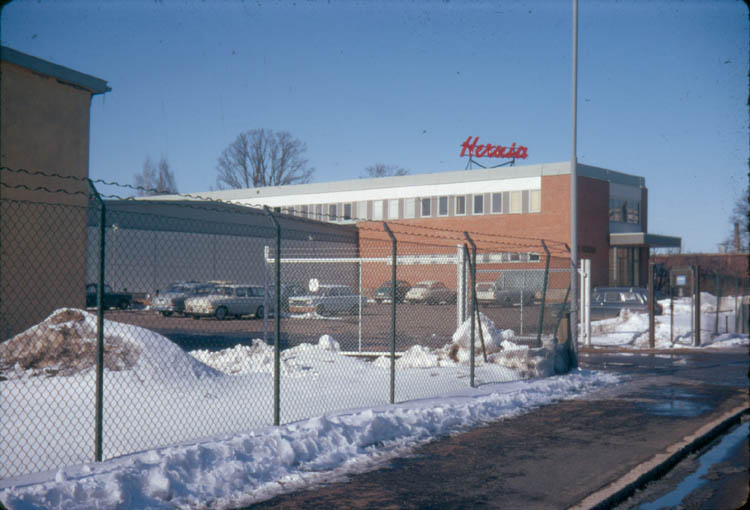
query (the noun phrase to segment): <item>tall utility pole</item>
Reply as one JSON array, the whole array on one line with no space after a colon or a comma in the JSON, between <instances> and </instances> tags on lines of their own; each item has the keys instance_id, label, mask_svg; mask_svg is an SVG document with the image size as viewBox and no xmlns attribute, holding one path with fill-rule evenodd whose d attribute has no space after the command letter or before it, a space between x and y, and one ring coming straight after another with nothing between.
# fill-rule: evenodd
<instances>
[{"instance_id":1,"label":"tall utility pole","mask_svg":"<svg viewBox=\"0 0 750 510\"><path fill-rule=\"evenodd\" d=\"M572 344L574 351L577 351L577 323L578 309L577 305L578 293L577 283L578 257L578 244L577 177L577 69L578 47L578 0L573 0L573 37L572 60L572 150L570 167L570 202L570 234L571 262L572 268L570 284L571 292L571 303L570 326Z\"/></svg>"}]
</instances>

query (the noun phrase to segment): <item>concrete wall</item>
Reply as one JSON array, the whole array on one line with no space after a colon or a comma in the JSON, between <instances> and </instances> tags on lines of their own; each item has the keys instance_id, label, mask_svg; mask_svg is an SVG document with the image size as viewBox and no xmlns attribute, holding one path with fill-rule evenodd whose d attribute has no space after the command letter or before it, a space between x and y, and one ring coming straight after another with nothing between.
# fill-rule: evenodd
<instances>
[{"instance_id":1,"label":"concrete wall","mask_svg":"<svg viewBox=\"0 0 750 510\"><path fill-rule=\"evenodd\" d=\"M41 320L56 308L63 306L83 306L85 302L86 183L62 179L53 179L1 171L2 184L11 186L24 185L32 189L41 186L55 190L59 188L75 194L55 193L1 187L2 210L0 220L0 341ZM88 177L90 92L3 60L0 64L0 165L9 168L35 170L83 178Z\"/></svg>"}]
</instances>

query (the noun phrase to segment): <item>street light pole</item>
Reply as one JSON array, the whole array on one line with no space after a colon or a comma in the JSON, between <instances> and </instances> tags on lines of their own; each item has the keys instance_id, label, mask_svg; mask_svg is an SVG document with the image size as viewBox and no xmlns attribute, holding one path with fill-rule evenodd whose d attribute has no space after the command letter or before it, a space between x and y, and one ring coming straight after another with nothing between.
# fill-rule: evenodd
<instances>
[{"instance_id":1,"label":"street light pole","mask_svg":"<svg viewBox=\"0 0 750 510\"><path fill-rule=\"evenodd\" d=\"M578 0L573 0L573 38L572 61L572 149L570 167L571 178L570 183L570 215L570 234L571 264L572 268L570 284L571 292L571 306L570 323L571 339L574 352L577 352L577 321L578 309L577 305L578 291L577 285L578 273L578 229L577 186L577 99L578 45Z\"/></svg>"}]
</instances>

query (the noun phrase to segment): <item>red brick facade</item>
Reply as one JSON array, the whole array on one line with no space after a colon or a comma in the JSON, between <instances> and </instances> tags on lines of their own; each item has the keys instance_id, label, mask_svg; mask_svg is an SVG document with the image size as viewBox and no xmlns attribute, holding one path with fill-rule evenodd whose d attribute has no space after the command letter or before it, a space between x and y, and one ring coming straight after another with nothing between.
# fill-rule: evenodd
<instances>
[{"instance_id":1,"label":"red brick facade","mask_svg":"<svg viewBox=\"0 0 750 510\"><path fill-rule=\"evenodd\" d=\"M467 215L458 217L403 219L388 223L399 241L399 255L407 253L456 253L456 245L464 243L463 232L467 230L477 244L479 252L532 252L544 255L540 240L544 239L553 256L551 267L569 268L569 255L565 247L570 241L570 175L542 176L541 193L541 211L536 213ZM606 285L608 281L609 249L609 182L578 176L579 257L592 259L592 285ZM382 222L360 222L360 252L362 257L378 257L391 256L390 238L383 230ZM455 286L455 269L451 275L446 275L447 266L419 266L419 279L436 279ZM519 269L544 267L543 256L542 261L483 266ZM389 269L384 266L372 279L383 281L390 278ZM406 275L406 271L418 271L414 266L400 268L399 278L414 281Z\"/></svg>"}]
</instances>

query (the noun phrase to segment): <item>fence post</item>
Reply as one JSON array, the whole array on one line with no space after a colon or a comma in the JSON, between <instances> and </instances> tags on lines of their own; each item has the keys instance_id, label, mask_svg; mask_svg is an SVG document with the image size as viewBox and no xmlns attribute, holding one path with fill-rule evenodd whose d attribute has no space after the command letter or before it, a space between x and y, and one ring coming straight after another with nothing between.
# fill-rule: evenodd
<instances>
[{"instance_id":1,"label":"fence post","mask_svg":"<svg viewBox=\"0 0 750 510\"><path fill-rule=\"evenodd\" d=\"M674 289L672 285L672 280L671 267L669 270L669 284L670 306L670 346L674 346Z\"/></svg>"},{"instance_id":2,"label":"fence post","mask_svg":"<svg viewBox=\"0 0 750 510\"><path fill-rule=\"evenodd\" d=\"M103 316L104 306L104 282L106 265L105 260L106 248L106 207L100 195L96 189L92 181L88 179L90 190L100 207L99 230L99 261L97 291L97 337L95 389L95 462L102 462L103 438L103 372L104 362L103 358L104 348L104 320Z\"/></svg>"},{"instance_id":3,"label":"fence post","mask_svg":"<svg viewBox=\"0 0 750 510\"><path fill-rule=\"evenodd\" d=\"M701 298L700 294L701 290L700 283L700 266L694 266L695 282L694 288L695 290L695 330L696 334L695 339L695 343L694 345L699 347L701 344Z\"/></svg>"},{"instance_id":4,"label":"fence post","mask_svg":"<svg viewBox=\"0 0 750 510\"><path fill-rule=\"evenodd\" d=\"M548 282L550 259L550 252L543 239L540 241L545 252L546 260L543 281L540 311L537 339L537 347L541 347L542 343L541 339L543 326L544 315L544 311L546 303L546 294ZM562 306L566 306L564 302Z\"/></svg>"},{"instance_id":5,"label":"fence post","mask_svg":"<svg viewBox=\"0 0 750 510\"><path fill-rule=\"evenodd\" d=\"M396 284L397 278L397 242L395 236L385 221L383 225L391 240L392 244L392 278L391 301L391 334L390 357L390 396L389 403L395 404L395 361L396 339L396 312L397 288Z\"/></svg>"},{"instance_id":6,"label":"fence post","mask_svg":"<svg viewBox=\"0 0 750 510\"><path fill-rule=\"evenodd\" d=\"M264 206L264 210L271 220L275 227L276 242L275 265L275 324L274 347L274 426L280 425L280 342L281 320L281 267L280 263L281 255L281 227L279 223L268 206Z\"/></svg>"},{"instance_id":7,"label":"fence post","mask_svg":"<svg viewBox=\"0 0 750 510\"><path fill-rule=\"evenodd\" d=\"M270 254L270 247L267 245L264 246L263 269L264 283L264 310L271 310L268 301L268 297L270 294L269 290L268 265L268 261ZM264 313L263 322L263 340L266 345L268 342L268 319L269 313Z\"/></svg>"},{"instance_id":8,"label":"fence post","mask_svg":"<svg viewBox=\"0 0 750 510\"><path fill-rule=\"evenodd\" d=\"M457 317L457 329L465 320L466 316L465 312L466 306L466 261L464 255L464 244L458 244L457 247L457 299L456 305Z\"/></svg>"},{"instance_id":9,"label":"fence post","mask_svg":"<svg viewBox=\"0 0 750 510\"><path fill-rule=\"evenodd\" d=\"M524 336L524 308L526 280L526 274L527 270L522 270L522 281L520 299L520 333L519 331L520 336Z\"/></svg>"},{"instance_id":10,"label":"fence post","mask_svg":"<svg viewBox=\"0 0 750 510\"><path fill-rule=\"evenodd\" d=\"M471 300L471 327L470 358L470 386L475 388L475 355L476 319L478 316L476 293L476 245L470 237L468 232L464 232L464 236L472 248L471 257L469 260L469 265L471 284L470 292ZM468 255L468 248L464 248L467 250L466 255ZM479 327L481 330L481 321Z\"/></svg>"},{"instance_id":11,"label":"fence post","mask_svg":"<svg viewBox=\"0 0 750 510\"><path fill-rule=\"evenodd\" d=\"M649 348L653 349L655 346L655 304L654 281L654 263L649 261L648 268L648 288L647 286L648 295L649 330Z\"/></svg>"},{"instance_id":12,"label":"fence post","mask_svg":"<svg viewBox=\"0 0 750 510\"><path fill-rule=\"evenodd\" d=\"M721 298L721 279L720 275L717 271L715 274L715 293L716 299L715 316L714 335L718 335L719 331L720 310Z\"/></svg>"}]
</instances>

